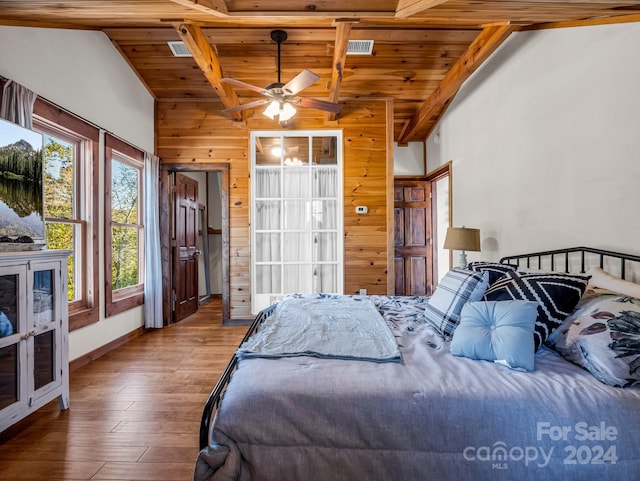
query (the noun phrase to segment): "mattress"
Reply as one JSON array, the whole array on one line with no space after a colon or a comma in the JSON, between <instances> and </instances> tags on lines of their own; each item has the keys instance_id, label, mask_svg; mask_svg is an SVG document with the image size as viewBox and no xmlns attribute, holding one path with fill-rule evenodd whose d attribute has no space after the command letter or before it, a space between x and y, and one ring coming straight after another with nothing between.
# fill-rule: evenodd
<instances>
[{"instance_id":1,"label":"mattress","mask_svg":"<svg viewBox=\"0 0 640 481\"><path fill-rule=\"evenodd\" d=\"M640 389L622 389L605 385L587 372L544 346L536 353L534 372L517 372L495 363L452 356L448 347L423 320L425 297L371 296L397 340L403 363L378 363L359 360L329 359L302 356L273 359L241 359L212 422L212 444L201 452L196 468L195 481L226 479L262 481L446 480L550 480L636 480L640 472Z\"/></svg>"}]
</instances>

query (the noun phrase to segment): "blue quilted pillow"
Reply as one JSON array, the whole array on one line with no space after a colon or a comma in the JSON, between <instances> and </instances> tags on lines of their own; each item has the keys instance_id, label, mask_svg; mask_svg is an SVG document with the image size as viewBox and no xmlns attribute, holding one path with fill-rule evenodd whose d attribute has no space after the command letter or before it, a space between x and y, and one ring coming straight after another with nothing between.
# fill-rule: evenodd
<instances>
[{"instance_id":1,"label":"blue quilted pillow","mask_svg":"<svg viewBox=\"0 0 640 481\"><path fill-rule=\"evenodd\" d=\"M538 303L533 301L514 300L508 301L467 302L462 309L460 323L454 333L450 348L452 354L478 360L494 361L513 369L534 370L534 356L535 352L533 333L538 311Z\"/></svg>"}]
</instances>

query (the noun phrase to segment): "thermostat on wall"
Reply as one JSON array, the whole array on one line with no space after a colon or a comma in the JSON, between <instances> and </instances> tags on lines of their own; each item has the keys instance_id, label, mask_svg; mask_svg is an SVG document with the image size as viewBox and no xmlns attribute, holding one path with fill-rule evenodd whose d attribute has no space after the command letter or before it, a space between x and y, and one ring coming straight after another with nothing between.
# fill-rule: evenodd
<instances>
[{"instance_id":1,"label":"thermostat on wall","mask_svg":"<svg viewBox=\"0 0 640 481\"><path fill-rule=\"evenodd\" d=\"M356 206L356 213L359 214L366 214L368 211L368 207L366 206Z\"/></svg>"}]
</instances>

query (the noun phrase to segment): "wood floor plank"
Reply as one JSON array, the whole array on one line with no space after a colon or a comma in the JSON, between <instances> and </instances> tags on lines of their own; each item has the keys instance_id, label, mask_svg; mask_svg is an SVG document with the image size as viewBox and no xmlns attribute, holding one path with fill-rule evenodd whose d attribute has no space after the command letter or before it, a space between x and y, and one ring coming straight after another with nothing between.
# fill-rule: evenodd
<instances>
[{"instance_id":1,"label":"wood floor plank","mask_svg":"<svg viewBox=\"0 0 640 481\"><path fill-rule=\"evenodd\" d=\"M176 462L168 463L117 463L107 462L92 478L92 480L128 480L133 478L148 481L185 481L193 478L194 467L194 463L180 463Z\"/></svg>"},{"instance_id":2,"label":"wood floor plank","mask_svg":"<svg viewBox=\"0 0 640 481\"><path fill-rule=\"evenodd\" d=\"M198 447L199 422L206 399L246 331L247 326L223 326L221 320L220 300L201 307L198 313L169 327L147 333L70 373L70 410L60 411L56 401L48 404L20 423L17 430L10 429L0 435L0 480L31 481L73 481L93 480L130 481L187 481L192 478Z\"/></svg>"}]
</instances>

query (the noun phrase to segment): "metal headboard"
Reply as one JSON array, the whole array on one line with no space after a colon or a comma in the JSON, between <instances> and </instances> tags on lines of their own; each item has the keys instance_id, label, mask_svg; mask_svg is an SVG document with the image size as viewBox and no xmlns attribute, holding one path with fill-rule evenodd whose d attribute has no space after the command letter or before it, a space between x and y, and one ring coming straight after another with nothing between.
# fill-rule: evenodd
<instances>
[{"instance_id":1,"label":"metal headboard","mask_svg":"<svg viewBox=\"0 0 640 481\"><path fill-rule=\"evenodd\" d=\"M541 268L543 261L549 261L551 271L562 269L557 267L557 261L564 262L563 271L567 273L570 272L571 259L574 260L579 254L580 272L584 273L587 268L592 266L586 264L586 254L595 254L599 260L599 267L604 269L605 263L612 261L620 263L620 277L625 280L627 273L627 262L637 262L636 266L640 267L640 256L587 247L575 247L571 248L508 256L499 259L501 263L514 263L521 267L521 262L525 262L527 268ZM532 266L532 260L534 260L534 264Z\"/></svg>"}]
</instances>

